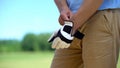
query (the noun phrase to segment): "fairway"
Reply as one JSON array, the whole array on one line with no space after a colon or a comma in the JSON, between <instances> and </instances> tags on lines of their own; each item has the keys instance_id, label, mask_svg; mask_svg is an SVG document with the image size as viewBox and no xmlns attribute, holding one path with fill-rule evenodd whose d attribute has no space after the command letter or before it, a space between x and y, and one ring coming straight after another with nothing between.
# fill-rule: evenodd
<instances>
[{"instance_id":1,"label":"fairway","mask_svg":"<svg viewBox=\"0 0 120 68\"><path fill-rule=\"evenodd\" d=\"M50 68L50 66L53 56L53 52L34 52L36 53L32 52L34 53L30 52L22 52L18 53L0 53L0 68ZM119 65L120 61L119 59L118 68L120 68L120 63Z\"/></svg>"},{"instance_id":2,"label":"fairway","mask_svg":"<svg viewBox=\"0 0 120 68\"><path fill-rule=\"evenodd\" d=\"M0 68L50 68L50 64L53 56L53 53L51 52L42 52L34 53L30 53L26 52L28 53L14 53L0 54Z\"/></svg>"}]
</instances>

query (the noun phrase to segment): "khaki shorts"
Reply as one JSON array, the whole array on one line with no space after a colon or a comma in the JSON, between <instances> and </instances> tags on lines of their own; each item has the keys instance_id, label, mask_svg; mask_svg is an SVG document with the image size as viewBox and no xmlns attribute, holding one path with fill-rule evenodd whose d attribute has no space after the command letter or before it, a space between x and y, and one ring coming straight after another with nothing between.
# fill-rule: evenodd
<instances>
[{"instance_id":1,"label":"khaki shorts","mask_svg":"<svg viewBox=\"0 0 120 68\"><path fill-rule=\"evenodd\" d=\"M70 47L67 49L60 49L55 51L55 55L52 62L51 67L52 68L116 68L119 53L120 39L120 11L119 9L116 9L112 10L105 10L96 12L79 30L86 35L84 37L81 41L80 39L74 38L73 42L72 42Z\"/></svg>"}]
</instances>

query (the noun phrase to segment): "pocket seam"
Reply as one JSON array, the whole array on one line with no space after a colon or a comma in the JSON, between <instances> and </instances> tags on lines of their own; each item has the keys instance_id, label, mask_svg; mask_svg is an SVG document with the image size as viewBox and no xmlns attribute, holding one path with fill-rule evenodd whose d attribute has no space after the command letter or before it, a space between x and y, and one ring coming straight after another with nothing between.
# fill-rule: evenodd
<instances>
[{"instance_id":1,"label":"pocket seam","mask_svg":"<svg viewBox=\"0 0 120 68\"><path fill-rule=\"evenodd\" d=\"M112 31L111 27L110 22L107 16L106 15L105 13L103 16L105 20L107 23L105 23L105 25L108 31L111 33L111 29Z\"/></svg>"}]
</instances>

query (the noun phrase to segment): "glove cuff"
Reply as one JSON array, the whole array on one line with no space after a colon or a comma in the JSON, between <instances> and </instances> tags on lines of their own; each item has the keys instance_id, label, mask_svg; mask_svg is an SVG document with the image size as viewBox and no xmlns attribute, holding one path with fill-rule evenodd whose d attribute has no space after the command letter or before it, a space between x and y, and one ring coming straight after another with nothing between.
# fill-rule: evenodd
<instances>
[{"instance_id":1,"label":"glove cuff","mask_svg":"<svg viewBox=\"0 0 120 68\"><path fill-rule=\"evenodd\" d=\"M67 43L71 43L72 41L73 40L66 39L61 33L59 29L57 36L60 37L61 40L66 42Z\"/></svg>"}]
</instances>

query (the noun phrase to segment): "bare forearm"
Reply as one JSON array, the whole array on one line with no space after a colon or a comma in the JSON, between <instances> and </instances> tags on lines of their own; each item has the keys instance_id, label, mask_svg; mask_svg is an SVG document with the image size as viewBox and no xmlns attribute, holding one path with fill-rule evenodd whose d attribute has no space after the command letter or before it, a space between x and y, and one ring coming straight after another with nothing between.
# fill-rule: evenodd
<instances>
[{"instance_id":1,"label":"bare forearm","mask_svg":"<svg viewBox=\"0 0 120 68\"><path fill-rule=\"evenodd\" d=\"M88 18L89 20L89 17L93 15L97 10L100 6L102 4L103 0L84 0L83 4L82 5L76 14L77 16L78 14L78 17L82 24L82 22L85 22Z\"/></svg>"},{"instance_id":2,"label":"bare forearm","mask_svg":"<svg viewBox=\"0 0 120 68\"><path fill-rule=\"evenodd\" d=\"M68 9L68 7L66 1L67 0L54 0L54 1L58 8L59 12L61 12L63 10Z\"/></svg>"},{"instance_id":3,"label":"bare forearm","mask_svg":"<svg viewBox=\"0 0 120 68\"><path fill-rule=\"evenodd\" d=\"M72 22L76 22L73 24L76 24L76 27L75 25L73 30L76 30L77 29L86 21L95 13L100 6L102 4L103 0L84 0L84 1L82 5L79 9L74 15L72 19L74 21Z\"/></svg>"}]
</instances>

